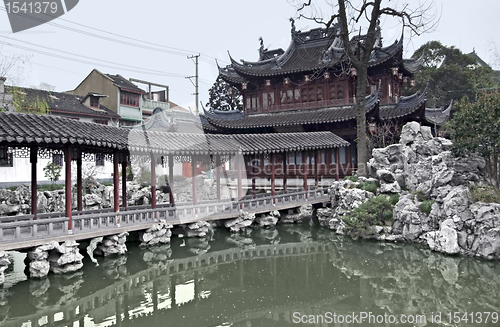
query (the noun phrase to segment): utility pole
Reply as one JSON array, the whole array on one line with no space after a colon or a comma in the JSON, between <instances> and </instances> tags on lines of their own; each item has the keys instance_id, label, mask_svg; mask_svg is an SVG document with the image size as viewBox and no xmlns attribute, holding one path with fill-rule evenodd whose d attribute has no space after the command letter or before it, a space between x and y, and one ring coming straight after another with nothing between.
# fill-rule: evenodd
<instances>
[{"instance_id":1,"label":"utility pole","mask_svg":"<svg viewBox=\"0 0 500 327\"><path fill-rule=\"evenodd\" d=\"M186 58L191 59L193 59L194 57L195 61L196 72L195 76L189 76L185 78L189 79L192 84L191 78L195 78L195 83L193 84L195 87L195 91L194 96L195 94L196 111L196 115L200 114L199 113L198 101L199 93L199 89L198 91L199 85L198 80L199 76L198 71L198 60L200 56L200 54L196 55L194 55Z\"/></svg>"}]
</instances>

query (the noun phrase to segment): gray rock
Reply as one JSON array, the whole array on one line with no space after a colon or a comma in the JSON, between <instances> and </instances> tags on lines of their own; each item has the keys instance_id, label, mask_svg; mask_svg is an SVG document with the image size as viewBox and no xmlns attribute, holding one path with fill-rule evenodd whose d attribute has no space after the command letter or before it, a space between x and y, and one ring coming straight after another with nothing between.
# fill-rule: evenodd
<instances>
[{"instance_id":1,"label":"gray rock","mask_svg":"<svg viewBox=\"0 0 500 327\"><path fill-rule=\"evenodd\" d=\"M30 277L35 278L42 278L47 276L49 272L50 268L50 263L47 261L31 261L29 265L29 269Z\"/></svg>"},{"instance_id":2,"label":"gray rock","mask_svg":"<svg viewBox=\"0 0 500 327\"><path fill-rule=\"evenodd\" d=\"M442 222L439 230L426 233L422 237L427 243L432 250L449 254L455 254L460 252L460 248L458 244L458 235L455 229L455 225L452 219L448 219Z\"/></svg>"}]
</instances>

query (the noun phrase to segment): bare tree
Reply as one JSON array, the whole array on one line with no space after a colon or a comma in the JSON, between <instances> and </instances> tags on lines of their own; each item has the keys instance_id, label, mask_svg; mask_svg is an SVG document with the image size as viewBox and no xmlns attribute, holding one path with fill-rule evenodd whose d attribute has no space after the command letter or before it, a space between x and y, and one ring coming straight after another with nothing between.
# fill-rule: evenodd
<instances>
[{"instance_id":1,"label":"bare tree","mask_svg":"<svg viewBox=\"0 0 500 327\"><path fill-rule=\"evenodd\" d=\"M410 30L411 35L417 35L432 30L437 24L437 13L431 10L435 7L433 2L419 1L413 8L409 3L415 3L409 0L394 1L386 0L325 0L326 4L332 9L332 14L325 18L318 6L318 0L308 0L308 2L303 2L297 6L298 17L314 21L328 28L338 20L340 24L340 33L331 37L340 36L344 44L345 54L352 68L356 69L357 77L355 104L357 115L357 142L358 176L368 176L366 167L368 156L367 151L366 118L365 102L367 81L367 73L370 56L375 47L377 36L377 31L380 19L389 16L399 19L404 27ZM382 2L388 2L387 7L382 6Z\"/></svg>"}]
</instances>

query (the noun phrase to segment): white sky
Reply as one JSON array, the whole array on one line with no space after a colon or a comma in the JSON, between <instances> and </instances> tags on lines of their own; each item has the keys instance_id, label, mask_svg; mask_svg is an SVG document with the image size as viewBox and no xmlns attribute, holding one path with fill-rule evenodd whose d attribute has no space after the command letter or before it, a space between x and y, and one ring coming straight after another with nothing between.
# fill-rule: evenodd
<instances>
[{"instance_id":1,"label":"white sky","mask_svg":"<svg viewBox=\"0 0 500 327\"><path fill-rule=\"evenodd\" d=\"M29 57L17 79L9 78L7 84L14 82L21 86L38 85L43 82L55 86L57 92L74 89L95 67L104 73L119 74L127 78L136 78L170 86L170 100L181 105L194 107L194 86L184 77L195 75L195 64L186 56L201 53L199 70L200 78L200 100L205 104L208 99L208 90L218 75L214 57L224 66L229 62L227 51L236 59L257 60L259 44L258 37L263 36L265 47L286 49L290 41L290 23L288 19L295 15L295 8L285 0L265 0L239 1L231 0L153 1L81 0L75 8L60 18L51 22L84 32L78 33L46 24L13 35L5 11L0 10L0 42L7 42L52 53L57 51L38 48L32 44L39 45L66 52L59 55L75 58L71 53L106 61L111 63L96 62L90 59L78 58L94 62L90 64L80 63L0 45L0 55L22 54ZM493 47L500 53L500 21L497 16L500 11L500 0L435 0L441 19L435 32L405 40L405 57L410 57L419 46L430 40L437 40L448 46L452 45L467 53L475 49L479 56L488 63L494 64ZM91 33L126 42L137 42L120 36L143 40L153 43L182 50L162 49L182 53L179 55L149 50L125 45L92 37L84 33ZM392 43L401 34L401 28L393 22L382 21L382 29L385 45ZM300 20L295 22L298 30L307 30L318 26L312 22ZM135 72L124 69L124 65L137 67ZM163 72L157 74L147 73L145 69ZM90 28L106 31L116 35L107 34Z\"/></svg>"}]
</instances>

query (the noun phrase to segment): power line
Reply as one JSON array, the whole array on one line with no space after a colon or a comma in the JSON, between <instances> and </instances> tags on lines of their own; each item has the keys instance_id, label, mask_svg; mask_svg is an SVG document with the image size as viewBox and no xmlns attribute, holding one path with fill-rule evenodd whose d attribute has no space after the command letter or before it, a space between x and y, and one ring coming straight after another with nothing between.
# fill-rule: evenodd
<instances>
[{"instance_id":1,"label":"power line","mask_svg":"<svg viewBox=\"0 0 500 327\"><path fill-rule=\"evenodd\" d=\"M144 73L146 70L140 69L125 68L120 66L115 66L104 64L92 62L76 58L72 58L56 54L51 53L44 51L23 46L6 42L1 40L0 43L7 46L16 48L41 54L52 57L71 61L78 62L95 66L105 67L117 70L124 70L139 73ZM180 78L184 77L184 76L177 74L162 72L146 72L149 74L161 76L179 77Z\"/></svg>"},{"instance_id":2,"label":"power line","mask_svg":"<svg viewBox=\"0 0 500 327\"><path fill-rule=\"evenodd\" d=\"M8 39L12 41L23 43L52 51L60 52L69 55L99 62L103 62L109 64L116 64L118 63L95 58L77 54L72 53L67 51L59 50L52 48L40 45L25 41ZM120 66L127 67L134 69L155 73L167 74L176 75L176 77L183 77L183 75L179 74L163 72L161 71L144 68L140 67L123 64L120 64Z\"/></svg>"},{"instance_id":3,"label":"power line","mask_svg":"<svg viewBox=\"0 0 500 327\"><path fill-rule=\"evenodd\" d=\"M179 48L171 47L129 37L99 29L82 24L73 22L65 19L59 18L57 19L67 22L86 28L126 39L136 41L141 43L172 50L167 50L150 47L127 41L121 40L92 33L78 29L48 21L21 13L16 14L29 19L37 21L63 29L77 33L117 43L142 49L165 53L176 55L184 56L196 53L195 51L185 50ZM216 64L212 60L202 59L205 62L214 65ZM0 10L7 11L5 7L0 6ZM51 18L57 18L57 17L44 13ZM215 60L215 58L207 55L206 56Z\"/></svg>"}]
</instances>

